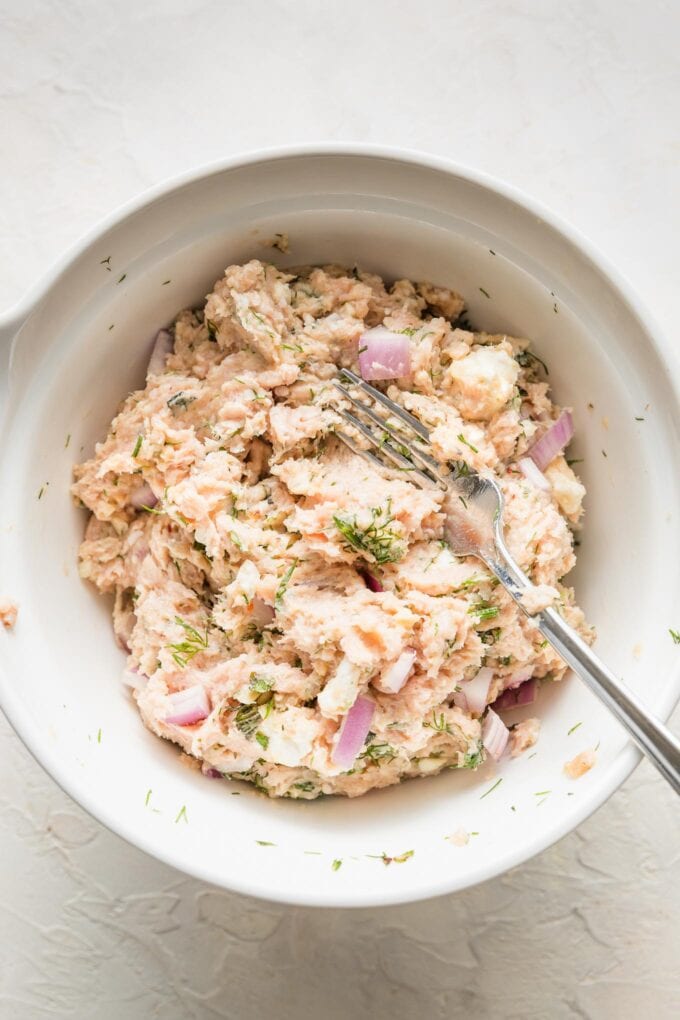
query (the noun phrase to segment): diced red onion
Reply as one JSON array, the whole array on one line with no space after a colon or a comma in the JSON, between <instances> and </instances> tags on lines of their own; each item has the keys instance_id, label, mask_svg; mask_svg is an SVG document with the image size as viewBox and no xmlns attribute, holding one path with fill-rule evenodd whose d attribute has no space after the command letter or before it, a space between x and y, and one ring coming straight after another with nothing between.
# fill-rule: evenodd
<instances>
[{"instance_id":1,"label":"diced red onion","mask_svg":"<svg viewBox=\"0 0 680 1020\"><path fill-rule=\"evenodd\" d=\"M147 682L148 678L145 674L141 673L135 666L131 667L127 667L123 672L121 678L124 685L134 690L139 690L143 689Z\"/></svg>"},{"instance_id":2,"label":"diced red onion","mask_svg":"<svg viewBox=\"0 0 680 1020\"><path fill-rule=\"evenodd\" d=\"M506 747L509 737L509 730L495 712L490 708L485 717L482 727L482 742L489 755L496 761L500 759Z\"/></svg>"},{"instance_id":3,"label":"diced red onion","mask_svg":"<svg viewBox=\"0 0 680 1020\"><path fill-rule=\"evenodd\" d=\"M544 471L554 458L562 452L573 438L574 432L573 418L568 410L564 410L558 418L533 446L528 450L528 455L540 470Z\"/></svg>"},{"instance_id":4,"label":"diced red onion","mask_svg":"<svg viewBox=\"0 0 680 1020\"><path fill-rule=\"evenodd\" d=\"M408 335L393 332L382 326L377 326L361 335L359 342L361 352L358 358L360 373L364 380L384 380L400 378L409 375L411 370L410 344Z\"/></svg>"},{"instance_id":5,"label":"diced red onion","mask_svg":"<svg viewBox=\"0 0 680 1020\"><path fill-rule=\"evenodd\" d=\"M345 717L340 728L338 739L332 754L332 759L335 764L347 769L351 768L357 756L363 747L370 727L376 704L369 698L359 695Z\"/></svg>"},{"instance_id":6,"label":"diced red onion","mask_svg":"<svg viewBox=\"0 0 680 1020\"><path fill-rule=\"evenodd\" d=\"M469 710L467 699L464 692L462 690L453 692L453 704L457 707L466 712L470 711Z\"/></svg>"},{"instance_id":7,"label":"diced red onion","mask_svg":"<svg viewBox=\"0 0 680 1020\"><path fill-rule=\"evenodd\" d=\"M537 488L544 491L550 491L551 487L547 479L541 471L530 457L524 457L517 462L517 466L527 480Z\"/></svg>"},{"instance_id":8,"label":"diced red onion","mask_svg":"<svg viewBox=\"0 0 680 1020\"><path fill-rule=\"evenodd\" d=\"M165 717L165 722L176 725L190 725L205 719L210 713L211 709L207 695L203 687L199 684L169 695L168 700L171 710Z\"/></svg>"},{"instance_id":9,"label":"diced red onion","mask_svg":"<svg viewBox=\"0 0 680 1020\"><path fill-rule=\"evenodd\" d=\"M145 506L152 508L158 503L158 499L147 482L143 482L143 484L132 491L129 502L132 507L136 509L140 509Z\"/></svg>"},{"instance_id":10,"label":"diced red onion","mask_svg":"<svg viewBox=\"0 0 680 1020\"><path fill-rule=\"evenodd\" d=\"M173 349L173 337L169 331L162 329L156 335L151 355L147 369L147 378L152 375L157 375L163 372L169 355Z\"/></svg>"},{"instance_id":11,"label":"diced red onion","mask_svg":"<svg viewBox=\"0 0 680 1020\"><path fill-rule=\"evenodd\" d=\"M483 712L486 705L489 690L493 675L493 670L489 667L482 667L478 672L473 679L463 684L463 693L466 699L468 709L471 713L479 715Z\"/></svg>"},{"instance_id":12,"label":"diced red onion","mask_svg":"<svg viewBox=\"0 0 680 1020\"><path fill-rule=\"evenodd\" d=\"M530 679L515 688L508 688L501 693L492 705L493 709L497 711L505 711L533 703L536 697L536 680Z\"/></svg>"},{"instance_id":13,"label":"diced red onion","mask_svg":"<svg viewBox=\"0 0 680 1020\"><path fill-rule=\"evenodd\" d=\"M201 767L202 774L210 778L219 779L223 777L223 774L218 770L208 765L204 762Z\"/></svg>"},{"instance_id":14,"label":"diced red onion","mask_svg":"<svg viewBox=\"0 0 680 1020\"><path fill-rule=\"evenodd\" d=\"M361 569L359 572L369 590L375 593L384 592L384 588L380 581L367 569Z\"/></svg>"},{"instance_id":15,"label":"diced red onion","mask_svg":"<svg viewBox=\"0 0 680 1020\"><path fill-rule=\"evenodd\" d=\"M381 692L385 693L396 694L401 690L407 681L412 670L416 655L415 650L410 648L404 650L398 658L374 684Z\"/></svg>"},{"instance_id":16,"label":"diced red onion","mask_svg":"<svg viewBox=\"0 0 680 1020\"><path fill-rule=\"evenodd\" d=\"M275 619L275 609L258 596L255 596L252 601L251 619L261 628L270 624Z\"/></svg>"}]
</instances>

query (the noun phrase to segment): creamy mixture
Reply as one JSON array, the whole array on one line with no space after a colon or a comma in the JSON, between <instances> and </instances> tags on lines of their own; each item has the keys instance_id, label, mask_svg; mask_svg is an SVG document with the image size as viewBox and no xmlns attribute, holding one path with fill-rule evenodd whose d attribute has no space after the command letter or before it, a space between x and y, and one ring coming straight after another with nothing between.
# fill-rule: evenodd
<instances>
[{"instance_id":1,"label":"creamy mixture","mask_svg":"<svg viewBox=\"0 0 680 1020\"><path fill-rule=\"evenodd\" d=\"M574 565L572 530L581 517L584 489L559 449L548 446L565 418L550 400L544 367L521 338L475 332L464 322L464 299L448 288L401 280L389 286L375 275L333 266L287 272L253 261L228 268L200 310L186 310L157 339L145 388L128 395L93 458L75 468L74 494L91 513L80 555L80 574L114 597L113 620L117 640L128 655L126 676L144 722L155 734L175 742L208 773L249 780L272 796L313 798L323 793L355 796L409 777L478 766L487 754L518 753L535 742L539 723L531 719L506 746L513 707L533 701L538 680L560 680L566 667L524 614L477 559L455 557L443 539L442 493L413 486L405 472L392 474L371 466L336 437L338 395L331 382L341 366L359 372L359 355L377 325L409 341L409 375L375 384L429 427L435 457L496 476L505 496L504 529L511 552L539 589L540 605L552 604L588 639L591 634L563 578Z\"/></svg>"}]
</instances>

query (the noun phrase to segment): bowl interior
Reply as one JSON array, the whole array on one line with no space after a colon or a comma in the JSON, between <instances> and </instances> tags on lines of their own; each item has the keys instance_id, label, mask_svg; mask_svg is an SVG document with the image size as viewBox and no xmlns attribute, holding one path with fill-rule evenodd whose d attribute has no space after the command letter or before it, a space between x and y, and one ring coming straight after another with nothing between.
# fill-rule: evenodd
<instances>
[{"instance_id":1,"label":"bowl interior","mask_svg":"<svg viewBox=\"0 0 680 1020\"><path fill-rule=\"evenodd\" d=\"M599 632L598 651L659 713L668 713L678 691L667 628L677 622L677 540L678 412L666 373L644 324L613 283L562 234L511 198L462 175L404 161L365 156L325 155L269 160L215 172L160 196L85 246L30 315L16 340L3 441L0 553L2 592L20 602L19 625L2 640L4 705L12 721L39 759L73 796L113 829L167 862L229 888L291 902L339 905L395 902L462 888L518 862L563 834L603 800L633 761L623 733L575 677L543 690L533 712L543 719L537 753L471 774L450 772L350 801L333 798L310 803L269 801L244 784L211 781L182 766L174 749L146 732L119 678L124 658L112 639L109 604L78 578L76 556L86 516L71 505L68 492L72 463L90 454L125 394L142 383L152 335L181 308L199 303L228 263L258 257L282 266L333 261L373 270L391 279L404 276L452 285L466 296L470 320L480 328L532 337L535 351L547 362L556 400L573 407L577 436L572 449L588 491L586 521L573 580L579 601ZM576 783L565 778L562 765L579 751L598 745L598 766ZM462 848L444 839L461 826L475 836ZM269 243L277 231L289 234L290 252L284 256ZM413 857L386 867L380 858L412 851Z\"/></svg>"}]
</instances>

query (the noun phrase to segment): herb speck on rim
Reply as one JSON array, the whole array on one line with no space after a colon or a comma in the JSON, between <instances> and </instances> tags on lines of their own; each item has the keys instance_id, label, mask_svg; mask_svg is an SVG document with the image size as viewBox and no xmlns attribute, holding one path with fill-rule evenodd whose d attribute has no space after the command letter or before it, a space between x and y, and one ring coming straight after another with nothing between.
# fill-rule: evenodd
<instances>
[{"instance_id":1,"label":"herb speck on rim","mask_svg":"<svg viewBox=\"0 0 680 1020\"><path fill-rule=\"evenodd\" d=\"M71 439L71 433L69 433L66 438L64 446L65 450L69 447Z\"/></svg>"},{"instance_id":2,"label":"herb speck on rim","mask_svg":"<svg viewBox=\"0 0 680 1020\"><path fill-rule=\"evenodd\" d=\"M171 283L171 281L172 280L168 279L164 281L163 280L162 286L165 286Z\"/></svg>"},{"instance_id":3,"label":"herb speck on rim","mask_svg":"<svg viewBox=\"0 0 680 1020\"><path fill-rule=\"evenodd\" d=\"M479 799L483 799L493 792L503 781L503 777L500 777L492 786L481 795Z\"/></svg>"},{"instance_id":4,"label":"herb speck on rim","mask_svg":"<svg viewBox=\"0 0 680 1020\"><path fill-rule=\"evenodd\" d=\"M107 270L107 271L111 271L111 267L110 264L111 260L111 256L110 255L104 259L100 260L99 264L104 266Z\"/></svg>"},{"instance_id":5,"label":"herb speck on rim","mask_svg":"<svg viewBox=\"0 0 680 1020\"><path fill-rule=\"evenodd\" d=\"M480 286L479 290L486 298L490 299L490 295L484 288Z\"/></svg>"},{"instance_id":6,"label":"herb speck on rim","mask_svg":"<svg viewBox=\"0 0 680 1020\"><path fill-rule=\"evenodd\" d=\"M108 330L109 331L113 330L115 325L113 323L109 325Z\"/></svg>"},{"instance_id":7,"label":"herb speck on rim","mask_svg":"<svg viewBox=\"0 0 680 1020\"><path fill-rule=\"evenodd\" d=\"M669 633L674 643L680 645L680 631L672 630L674 629L669 628Z\"/></svg>"},{"instance_id":8,"label":"herb speck on rim","mask_svg":"<svg viewBox=\"0 0 680 1020\"><path fill-rule=\"evenodd\" d=\"M146 807L150 806L149 805L152 794L152 790L150 787L147 791L144 802Z\"/></svg>"},{"instance_id":9,"label":"herb speck on rim","mask_svg":"<svg viewBox=\"0 0 680 1020\"><path fill-rule=\"evenodd\" d=\"M136 458L140 452L143 440L142 434L138 434L136 442L134 448L132 452L132 458Z\"/></svg>"},{"instance_id":10,"label":"herb speck on rim","mask_svg":"<svg viewBox=\"0 0 680 1020\"><path fill-rule=\"evenodd\" d=\"M338 871L340 868L342 864L342 859L334 859L331 866L333 871Z\"/></svg>"},{"instance_id":11,"label":"herb speck on rim","mask_svg":"<svg viewBox=\"0 0 680 1020\"><path fill-rule=\"evenodd\" d=\"M97 738L97 743L101 745L102 735L102 729L100 728L98 729Z\"/></svg>"},{"instance_id":12,"label":"herb speck on rim","mask_svg":"<svg viewBox=\"0 0 680 1020\"><path fill-rule=\"evenodd\" d=\"M187 810L185 805L183 805L177 815L175 819L175 825L181 820L185 820L183 821L188 824L188 819Z\"/></svg>"},{"instance_id":13,"label":"herb speck on rim","mask_svg":"<svg viewBox=\"0 0 680 1020\"><path fill-rule=\"evenodd\" d=\"M569 736L577 730L582 724L582 722L579 722L574 725L567 731L567 735Z\"/></svg>"},{"instance_id":14,"label":"herb speck on rim","mask_svg":"<svg viewBox=\"0 0 680 1020\"><path fill-rule=\"evenodd\" d=\"M123 273L117 281L117 284L119 284L125 280L127 276L127 273Z\"/></svg>"},{"instance_id":15,"label":"herb speck on rim","mask_svg":"<svg viewBox=\"0 0 680 1020\"><path fill-rule=\"evenodd\" d=\"M264 847L275 847L276 845L274 842L256 839L255 841L257 845Z\"/></svg>"}]
</instances>

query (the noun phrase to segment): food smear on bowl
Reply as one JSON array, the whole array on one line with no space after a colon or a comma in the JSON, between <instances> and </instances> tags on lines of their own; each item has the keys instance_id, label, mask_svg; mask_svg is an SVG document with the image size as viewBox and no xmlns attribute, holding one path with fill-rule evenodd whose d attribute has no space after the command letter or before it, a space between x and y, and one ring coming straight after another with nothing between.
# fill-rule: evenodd
<instances>
[{"instance_id":1,"label":"food smear on bowl","mask_svg":"<svg viewBox=\"0 0 680 1020\"><path fill-rule=\"evenodd\" d=\"M10 599L5 597L0 597L0 622L5 629L9 630L14 628L18 615L18 607L16 603Z\"/></svg>"},{"instance_id":2,"label":"food smear on bowl","mask_svg":"<svg viewBox=\"0 0 680 1020\"><path fill-rule=\"evenodd\" d=\"M435 457L494 476L504 493L505 538L513 555L535 584L548 587L556 609L589 641L591 632L564 579L575 563L573 533L581 518L584 489L563 455L573 431L570 415L553 404L542 362L530 353L527 339L463 329L464 299L448 287L401 280L388 284L374 274L327 265L286 272L256 260L228 268L200 310L185 310L154 339L145 387L127 396L93 458L75 467L74 497L91 512L80 554L80 574L114 599L112 627L127 658L125 675L146 727L197 760L204 773L248 780L269 795L311 799L325 793L352 796L445 769L470 769L516 751L520 741L490 707L505 691L542 680L561 680L567 667L478 559L453 555L444 538L443 491L418 489L405 473L372 466L338 439L336 375L341 367L366 371L387 394L428 427ZM526 725L522 744L535 736Z\"/></svg>"}]
</instances>

